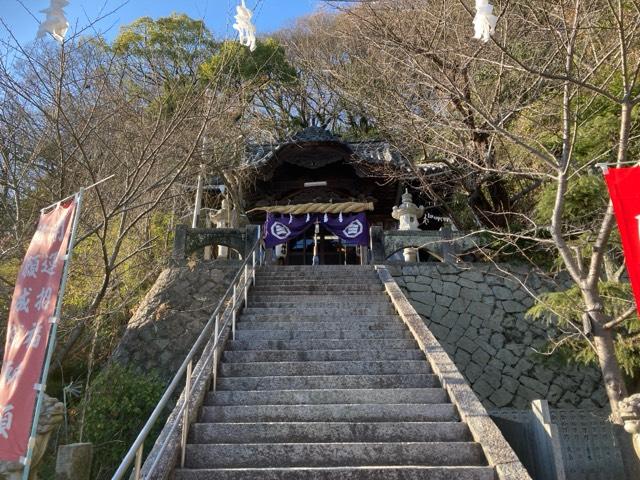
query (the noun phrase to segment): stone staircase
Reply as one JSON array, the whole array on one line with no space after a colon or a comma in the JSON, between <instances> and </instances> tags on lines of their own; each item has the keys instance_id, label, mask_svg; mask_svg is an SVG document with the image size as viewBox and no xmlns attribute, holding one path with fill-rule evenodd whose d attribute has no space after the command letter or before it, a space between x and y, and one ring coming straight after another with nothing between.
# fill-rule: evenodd
<instances>
[{"instance_id":1,"label":"stone staircase","mask_svg":"<svg viewBox=\"0 0 640 480\"><path fill-rule=\"evenodd\" d=\"M197 424L191 426L184 469L174 471L175 480L287 480L291 479L348 480L362 479L389 480L492 480L496 478L495 468L488 466L482 447L473 441L471 435L410 332L396 313L373 267L271 267L260 270L248 304L237 322L236 341L229 340L223 357L216 391L208 394Z\"/></svg>"}]
</instances>

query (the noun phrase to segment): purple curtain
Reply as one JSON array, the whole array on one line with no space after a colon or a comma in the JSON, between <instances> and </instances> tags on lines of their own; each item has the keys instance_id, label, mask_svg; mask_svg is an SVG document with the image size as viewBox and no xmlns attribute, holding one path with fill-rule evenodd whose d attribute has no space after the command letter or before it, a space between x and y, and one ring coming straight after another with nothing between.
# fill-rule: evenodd
<instances>
[{"instance_id":1,"label":"purple curtain","mask_svg":"<svg viewBox=\"0 0 640 480\"><path fill-rule=\"evenodd\" d=\"M358 245L365 246L369 245L369 228L366 213L350 214L310 214L296 215L268 213L264 230L265 234L265 248L271 248L277 245L286 243L303 235L306 230L314 225L317 221L325 228L350 245Z\"/></svg>"}]
</instances>

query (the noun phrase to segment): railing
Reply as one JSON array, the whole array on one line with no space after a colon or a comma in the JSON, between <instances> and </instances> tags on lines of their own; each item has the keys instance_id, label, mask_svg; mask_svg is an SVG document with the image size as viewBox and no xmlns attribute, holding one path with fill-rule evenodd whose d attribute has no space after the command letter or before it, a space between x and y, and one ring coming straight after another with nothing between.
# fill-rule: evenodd
<instances>
[{"instance_id":1,"label":"railing","mask_svg":"<svg viewBox=\"0 0 640 480\"><path fill-rule=\"evenodd\" d=\"M161 443L154 446L152 462L146 475L154 472L180 424L182 428L180 438L180 465L184 468L187 437L190 424L190 403L193 385L199 385L205 374L207 383L212 378L214 390L216 385L218 364L222 345L226 339L225 332L231 322L232 339L235 339L237 310L247 304L249 287L255 283L256 267L264 263L264 254L261 244L260 230L258 230L258 238L237 273L200 335L189 352L144 426L111 479L120 480L124 477L134 463L132 479L137 480L141 479L143 450L145 441L160 416L169 403L185 374L185 387L158 441L162 438ZM209 339L196 365L196 378L192 377L194 358L207 338ZM215 335L210 336L212 327Z\"/></svg>"}]
</instances>

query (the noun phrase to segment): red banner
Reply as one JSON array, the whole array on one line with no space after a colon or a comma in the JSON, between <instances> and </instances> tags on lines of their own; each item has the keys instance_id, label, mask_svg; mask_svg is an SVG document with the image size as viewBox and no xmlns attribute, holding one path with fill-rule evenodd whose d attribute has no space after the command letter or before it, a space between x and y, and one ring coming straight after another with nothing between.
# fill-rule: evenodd
<instances>
[{"instance_id":1,"label":"red banner","mask_svg":"<svg viewBox=\"0 0 640 480\"><path fill-rule=\"evenodd\" d=\"M42 215L35 234L27 252L17 279L10 309L2 370L0 374L0 460L17 461L26 456L33 415L50 333L59 293L76 204L73 199Z\"/></svg>"},{"instance_id":2,"label":"red banner","mask_svg":"<svg viewBox=\"0 0 640 480\"><path fill-rule=\"evenodd\" d=\"M637 305L640 312L640 167L631 167L629 168L609 168L604 175L608 186L620 233L626 264Z\"/></svg>"}]
</instances>

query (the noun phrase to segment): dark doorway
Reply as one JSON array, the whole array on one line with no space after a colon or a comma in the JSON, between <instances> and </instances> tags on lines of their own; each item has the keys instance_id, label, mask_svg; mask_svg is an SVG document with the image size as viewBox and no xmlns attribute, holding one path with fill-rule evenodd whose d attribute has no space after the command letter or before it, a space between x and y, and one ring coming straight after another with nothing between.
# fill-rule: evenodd
<instances>
[{"instance_id":1,"label":"dark doorway","mask_svg":"<svg viewBox=\"0 0 640 480\"><path fill-rule=\"evenodd\" d=\"M349 245L339 238L321 227L318 236L318 253L320 265L355 265L360 264L360 247L355 245ZM285 261L285 265L313 265L314 240L314 234L315 228L311 227L299 238L288 243Z\"/></svg>"}]
</instances>

